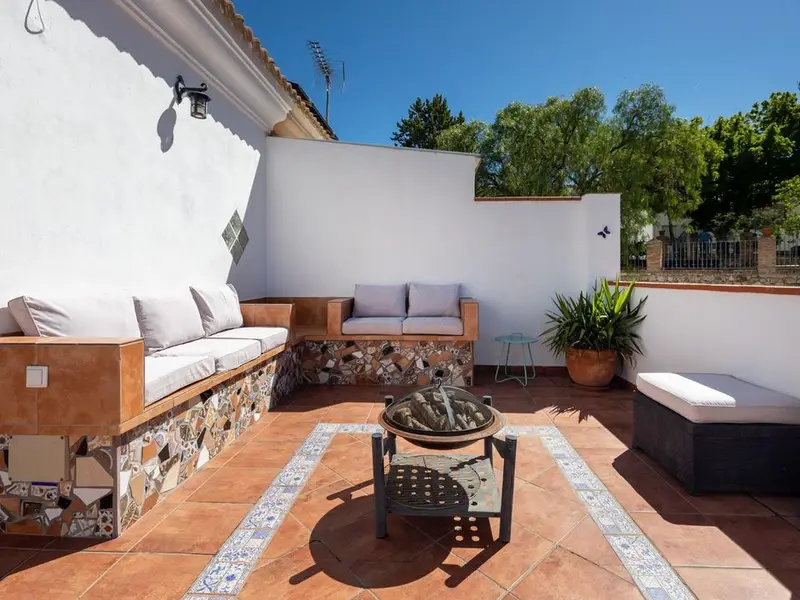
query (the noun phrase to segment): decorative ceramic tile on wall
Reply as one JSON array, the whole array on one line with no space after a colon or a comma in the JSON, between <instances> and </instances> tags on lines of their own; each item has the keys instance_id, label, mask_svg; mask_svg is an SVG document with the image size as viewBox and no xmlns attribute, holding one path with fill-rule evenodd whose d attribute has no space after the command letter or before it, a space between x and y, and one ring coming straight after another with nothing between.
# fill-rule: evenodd
<instances>
[{"instance_id":1,"label":"decorative ceramic tile on wall","mask_svg":"<svg viewBox=\"0 0 800 600\"><path fill-rule=\"evenodd\" d=\"M435 377L441 377L446 385L471 386L473 377L473 350L471 342L432 342L372 341L357 340L347 341L304 342L300 349L304 381L311 383L334 384L428 385Z\"/></svg>"}]
</instances>

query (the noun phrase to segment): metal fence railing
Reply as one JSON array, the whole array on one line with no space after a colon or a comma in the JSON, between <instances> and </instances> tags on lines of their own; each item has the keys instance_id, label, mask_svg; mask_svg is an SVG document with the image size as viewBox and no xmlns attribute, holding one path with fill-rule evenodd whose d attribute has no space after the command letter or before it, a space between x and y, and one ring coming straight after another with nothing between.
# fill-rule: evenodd
<instances>
[{"instance_id":1,"label":"metal fence railing","mask_svg":"<svg viewBox=\"0 0 800 600\"><path fill-rule=\"evenodd\" d=\"M776 254L776 266L780 267L785 266L800 266L800 240L795 239L793 240L782 240L777 243Z\"/></svg>"},{"instance_id":2,"label":"metal fence railing","mask_svg":"<svg viewBox=\"0 0 800 600\"><path fill-rule=\"evenodd\" d=\"M630 255L621 257L621 269L623 272L638 271L643 271L647 269L647 265L646 254L632 254Z\"/></svg>"},{"instance_id":3,"label":"metal fence railing","mask_svg":"<svg viewBox=\"0 0 800 600\"><path fill-rule=\"evenodd\" d=\"M665 250L665 269L687 269L710 270L731 269L729 270L752 269L757 268L757 241L753 240L709 241L683 241L667 242Z\"/></svg>"}]
</instances>

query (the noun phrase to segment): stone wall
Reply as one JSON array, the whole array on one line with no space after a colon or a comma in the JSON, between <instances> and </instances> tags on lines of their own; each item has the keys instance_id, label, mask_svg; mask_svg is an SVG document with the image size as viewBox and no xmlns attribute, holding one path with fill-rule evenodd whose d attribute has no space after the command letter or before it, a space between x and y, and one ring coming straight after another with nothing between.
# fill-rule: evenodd
<instances>
[{"instance_id":1,"label":"stone wall","mask_svg":"<svg viewBox=\"0 0 800 600\"><path fill-rule=\"evenodd\" d=\"M800 286L800 267L776 267L774 274L760 274L756 269L746 270L674 270L652 271L637 270L620 273L620 278L627 281L644 281L668 283L682 283L746 285Z\"/></svg>"},{"instance_id":2,"label":"stone wall","mask_svg":"<svg viewBox=\"0 0 800 600\"><path fill-rule=\"evenodd\" d=\"M471 342L386 341L344 341L305 342L300 349L304 381L311 383L336 384L428 385L436 377L441 377L447 385L472 386L474 365L473 346Z\"/></svg>"}]
</instances>

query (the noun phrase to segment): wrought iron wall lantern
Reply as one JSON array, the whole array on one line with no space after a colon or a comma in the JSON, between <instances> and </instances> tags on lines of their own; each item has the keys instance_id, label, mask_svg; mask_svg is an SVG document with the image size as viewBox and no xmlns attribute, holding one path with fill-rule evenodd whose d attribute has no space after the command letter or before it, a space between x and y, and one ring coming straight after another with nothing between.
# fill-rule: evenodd
<instances>
[{"instance_id":1,"label":"wrought iron wall lantern","mask_svg":"<svg viewBox=\"0 0 800 600\"><path fill-rule=\"evenodd\" d=\"M200 87L191 88L186 86L184 82L183 77L179 75L174 86L177 103L180 104L184 96L188 97L190 101L190 115L194 118L201 119L205 119L207 115L207 104L211 98L205 93L209 87L205 83L201 83Z\"/></svg>"}]
</instances>

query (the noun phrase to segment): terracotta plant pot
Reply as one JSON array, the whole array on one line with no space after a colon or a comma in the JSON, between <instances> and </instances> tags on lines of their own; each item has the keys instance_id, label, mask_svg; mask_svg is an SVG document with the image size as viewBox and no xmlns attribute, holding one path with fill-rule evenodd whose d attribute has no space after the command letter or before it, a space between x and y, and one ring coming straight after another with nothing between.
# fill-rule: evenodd
<instances>
[{"instance_id":1,"label":"terracotta plant pot","mask_svg":"<svg viewBox=\"0 0 800 600\"><path fill-rule=\"evenodd\" d=\"M603 388L609 386L615 375L618 361L617 351L611 350L598 351L571 349L567 351L566 360L568 373L572 381L580 386Z\"/></svg>"},{"instance_id":2,"label":"terracotta plant pot","mask_svg":"<svg viewBox=\"0 0 800 600\"><path fill-rule=\"evenodd\" d=\"M773 228L763 228L762 231L763 235L767 237L768 237L772 236L773 232Z\"/></svg>"}]
</instances>

